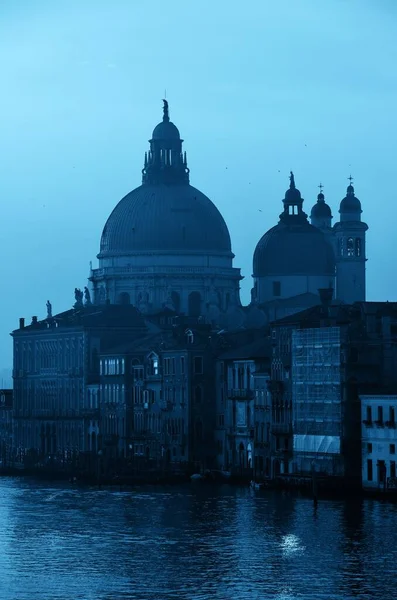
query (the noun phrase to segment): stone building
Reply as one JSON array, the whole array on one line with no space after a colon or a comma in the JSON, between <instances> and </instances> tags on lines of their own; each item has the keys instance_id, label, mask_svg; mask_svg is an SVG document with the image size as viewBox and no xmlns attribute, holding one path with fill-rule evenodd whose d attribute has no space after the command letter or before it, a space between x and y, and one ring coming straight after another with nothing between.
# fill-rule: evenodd
<instances>
[{"instance_id":1,"label":"stone building","mask_svg":"<svg viewBox=\"0 0 397 600\"><path fill-rule=\"evenodd\" d=\"M317 202L312 208L309 222L303 210L303 199L300 192L296 187L294 177L291 172L290 185L283 201L284 208L278 224L265 233L256 246L253 259L253 272L254 286L252 290L252 302L260 306L279 299L291 298L303 295L318 295L318 289L329 288L336 289L336 297L341 301L348 303L365 300L365 275L366 253L365 234L369 226L361 221L361 204L356 196L350 180L346 195L340 203L340 221L332 227L332 213L330 207L326 204L323 192L318 195Z\"/></svg>"},{"instance_id":2,"label":"stone building","mask_svg":"<svg viewBox=\"0 0 397 600\"><path fill-rule=\"evenodd\" d=\"M397 395L360 395L361 405L362 433L362 485L364 489L397 490L396 466L397 430L396 426L397 404Z\"/></svg>"},{"instance_id":3,"label":"stone building","mask_svg":"<svg viewBox=\"0 0 397 600\"><path fill-rule=\"evenodd\" d=\"M323 290L321 305L296 314L272 324L272 336L277 342L273 358L278 362L281 400L285 396L285 406L291 406L292 410L289 414L293 445L289 473L310 473L314 461L317 470L328 475L343 477L353 486L361 485L361 415L360 394L379 392L393 394L397 388L397 347L395 343L397 332L397 305L393 303L358 302L353 305L331 304L332 291Z\"/></svg>"},{"instance_id":4,"label":"stone building","mask_svg":"<svg viewBox=\"0 0 397 600\"><path fill-rule=\"evenodd\" d=\"M143 318L133 306L124 307L107 305L100 308L87 304L83 305L80 296L73 309L53 316L49 303L47 319L40 320L33 316L31 323L26 325L24 319L20 319L19 328L12 333L14 344L14 430L15 454L23 461L28 455L34 460L39 456L71 455L91 448L92 433L97 430L97 409L98 401L93 394L99 383L99 356L109 345L113 345L116 340L129 339L140 336L146 329Z\"/></svg>"},{"instance_id":5,"label":"stone building","mask_svg":"<svg viewBox=\"0 0 397 600\"><path fill-rule=\"evenodd\" d=\"M0 392L0 460L2 466L7 466L12 458L13 438L13 389L1 389Z\"/></svg>"},{"instance_id":6,"label":"stone building","mask_svg":"<svg viewBox=\"0 0 397 600\"><path fill-rule=\"evenodd\" d=\"M102 451L110 456L136 460L143 459L157 466L170 466L182 463L196 465L205 469L213 466L213 433L215 417L214 383L215 369L210 326L199 323L197 319L173 317L173 327L155 331L131 344L113 348L101 355L101 399L100 406Z\"/></svg>"},{"instance_id":7,"label":"stone building","mask_svg":"<svg viewBox=\"0 0 397 600\"><path fill-rule=\"evenodd\" d=\"M270 348L267 340L263 335L249 343L230 350L220 355L217 362L217 378L216 423L215 436L217 452L217 467L223 470L230 470L237 475L260 476L265 476L267 453L263 451L268 447L269 439L269 421L267 383L270 375L269 364Z\"/></svg>"}]
</instances>

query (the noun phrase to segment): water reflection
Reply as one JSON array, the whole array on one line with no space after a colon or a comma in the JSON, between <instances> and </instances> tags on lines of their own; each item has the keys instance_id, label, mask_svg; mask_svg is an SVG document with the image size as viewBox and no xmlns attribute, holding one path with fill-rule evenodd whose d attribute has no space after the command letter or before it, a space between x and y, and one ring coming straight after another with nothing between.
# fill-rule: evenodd
<instances>
[{"instance_id":1,"label":"water reflection","mask_svg":"<svg viewBox=\"0 0 397 600\"><path fill-rule=\"evenodd\" d=\"M396 506L371 501L341 502L321 501L315 511L311 501L288 494L276 494L229 487L193 486L162 488L142 488L126 492L43 485L25 480L1 479L0 484L0 585L2 600L118 599L210 599L235 600L273 598L280 600L305 599L348 600L354 598L393 599L397 560L397 547L395 539Z\"/></svg>"}]
</instances>

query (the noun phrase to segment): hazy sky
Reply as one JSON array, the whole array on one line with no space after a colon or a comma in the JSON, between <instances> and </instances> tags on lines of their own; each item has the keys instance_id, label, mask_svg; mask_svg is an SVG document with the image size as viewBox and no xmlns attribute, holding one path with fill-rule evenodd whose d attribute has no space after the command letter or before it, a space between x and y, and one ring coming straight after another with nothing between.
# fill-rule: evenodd
<instances>
[{"instance_id":1,"label":"hazy sky","mask_svg":"<svg viewBox=\"0 0 397 600\"><path fill-rule=\"evenodd\" d=\"M95 265L102 227L115 204L129 191L140 184L143 158L153 126L161 119L162 99L166 88L172 119L182 132L191 172L191 183L209 196L222 212L231 234L236 264L244 273L242 300L248 301L251 281L253 249L263 233L277 223L291 167L305 201L304 208L309 213L321 181L335 217L351 171L357 195L363 203L363 218L368 224L368 300L396 300L395 261L397 254L396 224L397 54L397 0L152 0L0 0L0 165L2 310L0 316L0 366L11 366L11 330L17 326L19 317L46 316L45 302L50 298L55 313L72 307L75 287L84 287L91 259Z\"/></svg>"}]
</instances>

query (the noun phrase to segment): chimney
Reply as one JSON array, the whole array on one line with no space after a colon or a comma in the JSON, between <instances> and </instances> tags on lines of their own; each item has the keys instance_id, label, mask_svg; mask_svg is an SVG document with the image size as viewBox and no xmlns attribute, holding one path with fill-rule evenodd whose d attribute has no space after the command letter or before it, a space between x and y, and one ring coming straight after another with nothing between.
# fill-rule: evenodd
<instances>
[{"instance_id":1,"label":"chimney","mask_svg":"<svg viewBox=\"0 0 397 600\"><path fill-rule=\"evenodd\" d=\"M32 323L30 324L34 325L38 323L38 318L37 316L33 316L32 319Z\"/></svg>"},{"instance_id":2,"label":"chimney","mask_svg":"<svg viewBox=\"0 0 397 600\"><path fill-rule=\"evenodd\" d=\"M19 318L19 329L23 329L25 326L25 318Z\"/></svg>"}]
</instances>

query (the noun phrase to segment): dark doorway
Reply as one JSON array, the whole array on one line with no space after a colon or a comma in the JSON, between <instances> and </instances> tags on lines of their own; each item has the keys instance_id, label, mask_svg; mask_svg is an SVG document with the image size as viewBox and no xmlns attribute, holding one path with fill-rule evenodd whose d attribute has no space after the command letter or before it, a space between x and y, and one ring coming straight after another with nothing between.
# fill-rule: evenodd
<instances>
[{"instance_id":1,"label":"dark doorway","mask_svg":"<svg viewBox=\"0 0 397 600\"><path fill-rule=\"evenodd\" d=\"M118 304L125 305L130 305L131 302L129 293L125 292L123 292L119 294L118 299Z\"/></svg>"}]
</instances>

